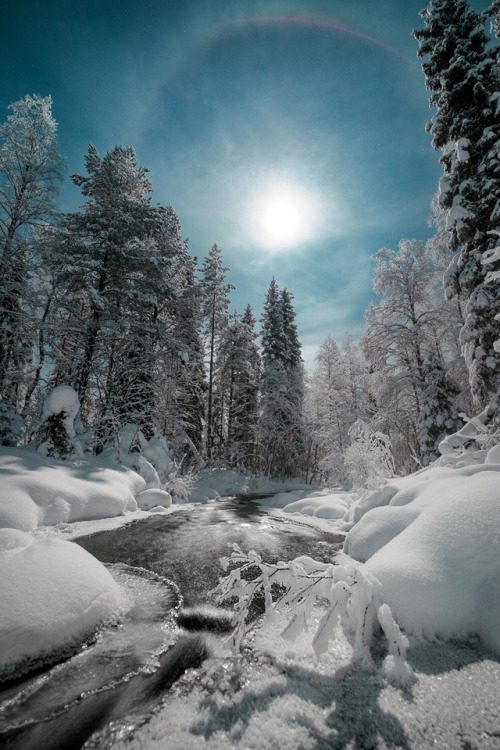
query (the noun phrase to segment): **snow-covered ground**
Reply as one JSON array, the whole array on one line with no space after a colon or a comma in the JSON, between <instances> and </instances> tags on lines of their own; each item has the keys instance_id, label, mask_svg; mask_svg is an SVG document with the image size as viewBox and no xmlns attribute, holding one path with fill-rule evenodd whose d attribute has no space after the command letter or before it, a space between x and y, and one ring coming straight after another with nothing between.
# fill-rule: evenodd
<instances>
[{"instance_id":1,"label":"snow-covered ground","mask_svg":"<svg viewBox=\"0 0 500 750\"><path fill-rule=\"evenodd\" d=\"M413 678L403 686L388 679L383 670L383 637L372 650L375 665L368 671L352 661L353 647L339 627L327 653L318 658L311 643L325 613L319 604L310 615L309 630L300 632L293 643L281 637L289 619L281 613L257 628L248 636L246 657L242 661L215 645L215 658L196 671L186 674L154 715L132 734L125 727L113 747L117 750L154 750L168 746L191 750L242 747L255 750L323 748L381 748L497 750L500 746L500 643L499 583L500 579L500 457L498 449L470 455L447 466L433 466L407 478L395 478L378 491L357 497L339 492L294 490L260 502L281 507L271 512L334 530L347 532L346 549L364 569L381 577L384 597L409 635L407 658Z\"/></svg>"},{"instance_id":2,"label":"snow-covered ground","mask_svg":"<svg viewBox=\"0 0 500 750\"><path fill-rule=\"evenodd\" d=\"M122 595L115 581L104 566L78 545L57 539L36 539L28 533L14 529L0 529L0 679L24 672L51 658L53 652L71 651L82 639L91 634L96 625L117 615L122 605Z\"/></svg>"},{"instance_id":3,"label":"snow-covered ground","mask_svg":"<svg viewBox=\"0 0 500 750\"><path fill-rule=\"evenodd\" d=\"M130 727L119 725L110 745L100 744L101 736L91 748L111 747L115 750L163 750L167 748L226 750L237 747L247 750L329 750L334 748L352 750L397 748L401 750L498 750L500 746L500 715L497 707L500 690L500 665L496 657L478 644L411 641L408 657L416 678L405 690L387 681L378 669L368 672L350 663L351 647L339 632L328 653L317 659L312 648L310 633L302 633L292 644L280 638L285 622L279 618L254 634L247 659L239 660L219 650L201 669L188 672L165 698L161 707L132 734ZM311 619L318 621L322 613L318 610Z\"/></svg>"},{"instance_id":4,"label":"snow-covered ground","mask_svg":"<svg viewBox=\"0 0 500 750\"><path fill-rule=\"evenodd\" d=\"M187 674L154 718L136 735L134 747L151 748L165 746L164 737L178 738L182 747L355 747L378 738L374 747L461 747L500 748L498 700L500 678L500 453L499 446L454 460L450 458L410 476L388 480L381 489L361 496L336 490L315 490L296 484L279 485L219 469L201 475L189 498L191 502L212 502L224 495L277 493L259 503L269 512L347 535L345 549L354 562L382 583L382 596L411 640L408 658L415 680L404 688L388 682L375 653L375 670L367 673L351 663L351 645L341 632L319 660L312 649L312 632L322 613L319 608L312 613L313 627L291 643L280 638L286 622L282 613L253 633L250 659L242 662L217 644L217 657L196 674ZM103 621L119 615L123 595L103 565L68 539L149 516L150 512L173 513L179 508L135 472L112 461L110 457L55 460L25 449L0 449L0 673L28 667L54 649L69 646ZM143 509L136 508L142 493Z\"/></svg>"}]
</instances>

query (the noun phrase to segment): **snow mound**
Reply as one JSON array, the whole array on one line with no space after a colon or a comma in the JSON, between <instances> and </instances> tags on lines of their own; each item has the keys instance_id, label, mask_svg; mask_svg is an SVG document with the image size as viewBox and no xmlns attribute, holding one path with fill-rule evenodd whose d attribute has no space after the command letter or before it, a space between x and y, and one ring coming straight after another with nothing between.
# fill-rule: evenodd
<instances>
[{"instance_id":1,"label":"snow mound","mask_svg":"<svg viewBox=\"0 0 500 750\"><path fill-rule=\"evenodd\" d=\"M160 506L166 509L170 507L172 503L171 495L166 491L158 489L147 489L142 491L137 495L136 500L139 508L143 510L151 510Z\"/></svg>"},{"instance_id":2,"label":"snow mound","mask_svg":"<svg viewBox=\"0 0 500 750\"><path fill-rule=\"evenodd\" d=\"M29 532L40 526L118 516L129 510L137 510L135 494L145 488L145 482L137 473L116 463L109 457L87 458L65 461L49 458L25 448L0 448L0 528L7 527Z\"/></svg>"},{"instance_id":3,"label":"snow mound","mask_svg":"<svg viewBox=\"0 0 500 750\"><path fill-rule=\"evenodd\" d=\"M313 492L304 496L300 499L291 502L284 506L283 510L287 513L297 513L313 516L317 518L334 519L342 519L353 501L353 496L349 494L332 493L324 494L320 492Z\"/></svg>"},{"instance_id":4,"label":"snow mound","mask_svg":"<svg viewBox=\"0 0 500 750\"><path fill-rule=\"evenodd\" d=\"M80 409L80 404L78 395L72 387L64 385L60 385L52 390L44 402L42 418L45 420L51 416L65 412L70 428L73 429L73 421Z\"/></svg>"},{"instance_id":5,"label":"snow mound","mask_svg":"<svg viewBox=\"0 0 500 750\"><path fill-rule=\"evenodd\" d=\"M488 646L500 652L500 463L493 463L497 453L491 453L490 462L479 465L468 465L457 468L433 467L390 483L364 501L363 514L347 535L344 551L361 562L383 585L384 597L400 626L416 636L450 638L464 638L477 633Z\"/></svg>"},{"instance_id":6,"label":"snow mound","mask_svg":"<svg viewBox=\"0 0 500 750\"><path fill-rule=\"evenodd\" d=\"M36 540L33 536L15 529L0 529L0 600L2 604L0 611L0 679L4 679L24 672L60 653L75 646L81 639L91 634L98 624L118 613L122 605L120 590L106 568L84 549L71 542L53 539Z\"/></svg>"}]
</instances>

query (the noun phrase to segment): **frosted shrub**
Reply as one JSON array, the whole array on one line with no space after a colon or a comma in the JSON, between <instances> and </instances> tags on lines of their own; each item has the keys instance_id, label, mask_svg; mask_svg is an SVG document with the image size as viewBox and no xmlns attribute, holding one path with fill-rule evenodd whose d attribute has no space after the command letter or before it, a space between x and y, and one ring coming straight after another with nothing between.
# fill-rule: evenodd
<instances>
[{"instance_id":1,"label":"frosted shrub","mask_svg":"<svg viewBox=\"0 0 500 750\"><path fill-rule=\"evenodd\" d=\"M381 432L374 431L365 423L361 420L357 420L351 427L348 434L351 439L351 445L347 448L344 459L354 489L376 490L383 485L387 479L395 476L395 468L389 438Z\"/></svg>"},{"instance_id":2,"label":"frosted shrub","mask_svg":"<svg viewBox=\"0 0 500 750\"><path fill-rule=\"evenodd\" d=\"M44 403L42 418L43 422L39 429L39 441L38 452L51 457L63 459L75 455L81 455L83 451L80 443L76 438L74 423L80 409L80 404L77 392L70 386L62 385L53 389L49 394Z\"/></svg>"},{"instance_id":3,"label":"frosted shrub","mask_svg":"<svg viewBox=\"0 0 500 750\"><path fill-rule=\"evenodd\" d=\"M167 483L167 489L175 500L179 503L185 503L189 501L189 498L196 482L196 475L191 470L186 474L179 474L177 469L169 475Z\"/></svg>"},{"instance_id":4,"label":"frosted shrub","mask_svg":"<svg viewBox=\"0 0 500 750\"><path fill-rule=\"evenodd\" d=\"M162 488L169 492L176 502L187 502L195 481L192 471L183 476L176 462L171 458L166 438L160 435L155 436L148 440L144 435L138 425L128 424L121 428L116 437L117 458L122 463L134 469L144 478L148 489Z\"/></svg>"},{"instance_id":5,"label":"frosted shrub","mask_svg":"<svg viewBox=\"0 0 500 750\"><path fill-rule=\"evenodd\" d=\"M257 552L244 553L237 544L233 544L233 554L220 560L225 571L234 566L220 582L214 592L219 602L236 599L231 644L234 650L238 650L249 627L247 623L251 607L256 597L264 598L265 618L270 619L277 612L283 613L290 618L282 634L283 638L293 640L304 630L308 629L308 614L318 599L327 607L312 637L312 646L317 657L326 652L339 624L353 647L352 660L367 669L373 668L373 660L370 651L374 635L381 626L388 642L388 654L382 667L386 676L402 684L411 680L412 672L405 659L408 642L396 623L388 606L382 599L381 586L378 580L349 558L339 558L343 565L325 564L304 556L287 563L270 564L263 561Z\"/></svg>"},{"instance_id":6,"label":"frosted shrub","mask_svg":"<svg viewBox=\"0 0 500 750\"><path fill-rule=\"evenodd\" d=\"M452 466L465 463L483 463L487 451L500 443L500 430L496 417L495 409L489 406L478 415L470 418L464 414L460 414L461 419L466 423L460 430L448 436L441 441L438 447L441 457L437 460L437 465Z\"/></svg>"}]
</instances>

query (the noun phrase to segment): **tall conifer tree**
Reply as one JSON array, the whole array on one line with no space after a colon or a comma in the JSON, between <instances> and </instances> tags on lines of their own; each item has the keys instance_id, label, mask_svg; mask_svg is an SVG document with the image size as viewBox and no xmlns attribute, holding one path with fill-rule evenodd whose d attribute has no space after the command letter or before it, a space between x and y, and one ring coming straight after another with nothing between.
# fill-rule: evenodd
<instances>
[{"instance_id":1,"label":"tall conifer tree","mask_svg":"<svg viewBox=\"0 0 500 750\"><path fill-rule=\"evenodd\" d=\"M426 127L433 136L433 146L442 151L441 162L445 170L439 186L439 206L444 215L451 248L456 254L446 275L448 294L465 294L468 299L461 339L469 371L470 386L478 408L484 408L491 400L492 418L500 421L500 357L493 347L498 324L495 318L500 311L500 290L498 286L485 283L485 275L492 267L484 264L485 253L495 245L495 239L490 233L500 228L500 180L498 47L488 47L489 39L484 29L487 16L498 12L497 2L488 13L479 13L470 8L466 0L433 0L422 13L426 28L413 32L420 45L418 55L429 58L422 65L427 87L431 91L430 104L438 110Z\"/></svg>"},{"instance_id":2,"label":"tall conifer tree","mask_svg":"<svg viewBox=\"0 0 500 750\"><path fill-rule=\"evenodd\" d=\"M207 344L208 372L206 423L206 453L208 458L212 458L214 452L215 430L214 401L215 393L215 368L218 339L223 333L227 325L229 300L229 293L234 287L226 281L226 275L229 269L223 266L221 249L214 243L202 266L202 275L200 287L202 294L202 311L204 319L204 332Z\"/></svg>"},{"instance_id":3,"label":"tall conifer tree","mask_svg":"<svg viewBox=\"0 0 500 750\"><path fill-rule=\"evenodd\" d=\"M303 422L303 402L304 392L302 364L291 294L286 289L281 293L273 277L266 296L262 321L262 348L263 370L261 434L262 465L268 475L278 477L296 476L303 469L305 449Z\"/></svg>"}]
</instances>

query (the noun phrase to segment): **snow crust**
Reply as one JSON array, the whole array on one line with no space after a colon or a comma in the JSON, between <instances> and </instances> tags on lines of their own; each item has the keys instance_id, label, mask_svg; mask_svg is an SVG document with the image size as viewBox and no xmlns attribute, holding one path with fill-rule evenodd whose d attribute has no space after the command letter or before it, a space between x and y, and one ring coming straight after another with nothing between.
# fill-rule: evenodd
<instances>
[{"instance_id":1,"label":"snow crust","mask_svg":"<svg viewBox=\"0 0 500 750\"><path fill-rule=\"evenodd\" d=\"M401 748L423 750L474 747L492 750L499 748L500 719L498 712L498 692L500 688L500 665L489 654L460 644L424 643L413 646L410 655L416 678L410 691L403 691L376 672L368 673L352 667L350 646L340 629L328 652L317 659L306 631L291 644L280 636L285 622L278 616L255 632L252 638L252 660L236 659L219 651L198 670L189 670L165 696L161 706L148 721L134 727L130 720L102 733L92 747L111 747L115 750L164 750L170 748L221 750L240 748L247 750L303 750L317 748ZM311 612L313 620L320 620L322 610Z\"/></svg>"},{"instance_id":2,"label":"snow crust","mask_svg":"<svg viewBox=\"0 0 500 750\"><path fill-rule=\"evenodd\" d=\"M16 529L2 528L0 535L0 679L22 672L49 658L53 652L72 646L95 629L96 625L117 613L122 605L121 592L106 568L84 549L73 543L56 539L37 540L31 535Z\"/></svg>"},{"instance_id":3,"label":"snow crust","mask_svg":"<svg viewBox=\"0 0 500 750\"><path fill-rule=\"evenodd\" d=\"M0 527L7 527L29 532L40 526L117 516L128 510L137 510L135 495L146 487L145 481L135 472L114 462L110 457L87 458L65 461L49 458L25 448L0 448Z\"/></svg>"},{"instance_id":4,"label":"snow crust","mask_svg":"<svg viewBox=\"0 0 500 750\"><path fill-rule=\"evenodd\" d=\"M435 466L404 478L391 480L386 486L356 503L346 517L351 526L343 550L359 562L382 583L384 599L390 607L398 624L409 633L428 638L464 638L478 634L488 646L500 652L500 471L499 452L495 447L486 454L487 463L467 465L456 468Z\"/></svg>"}]
</instances>

